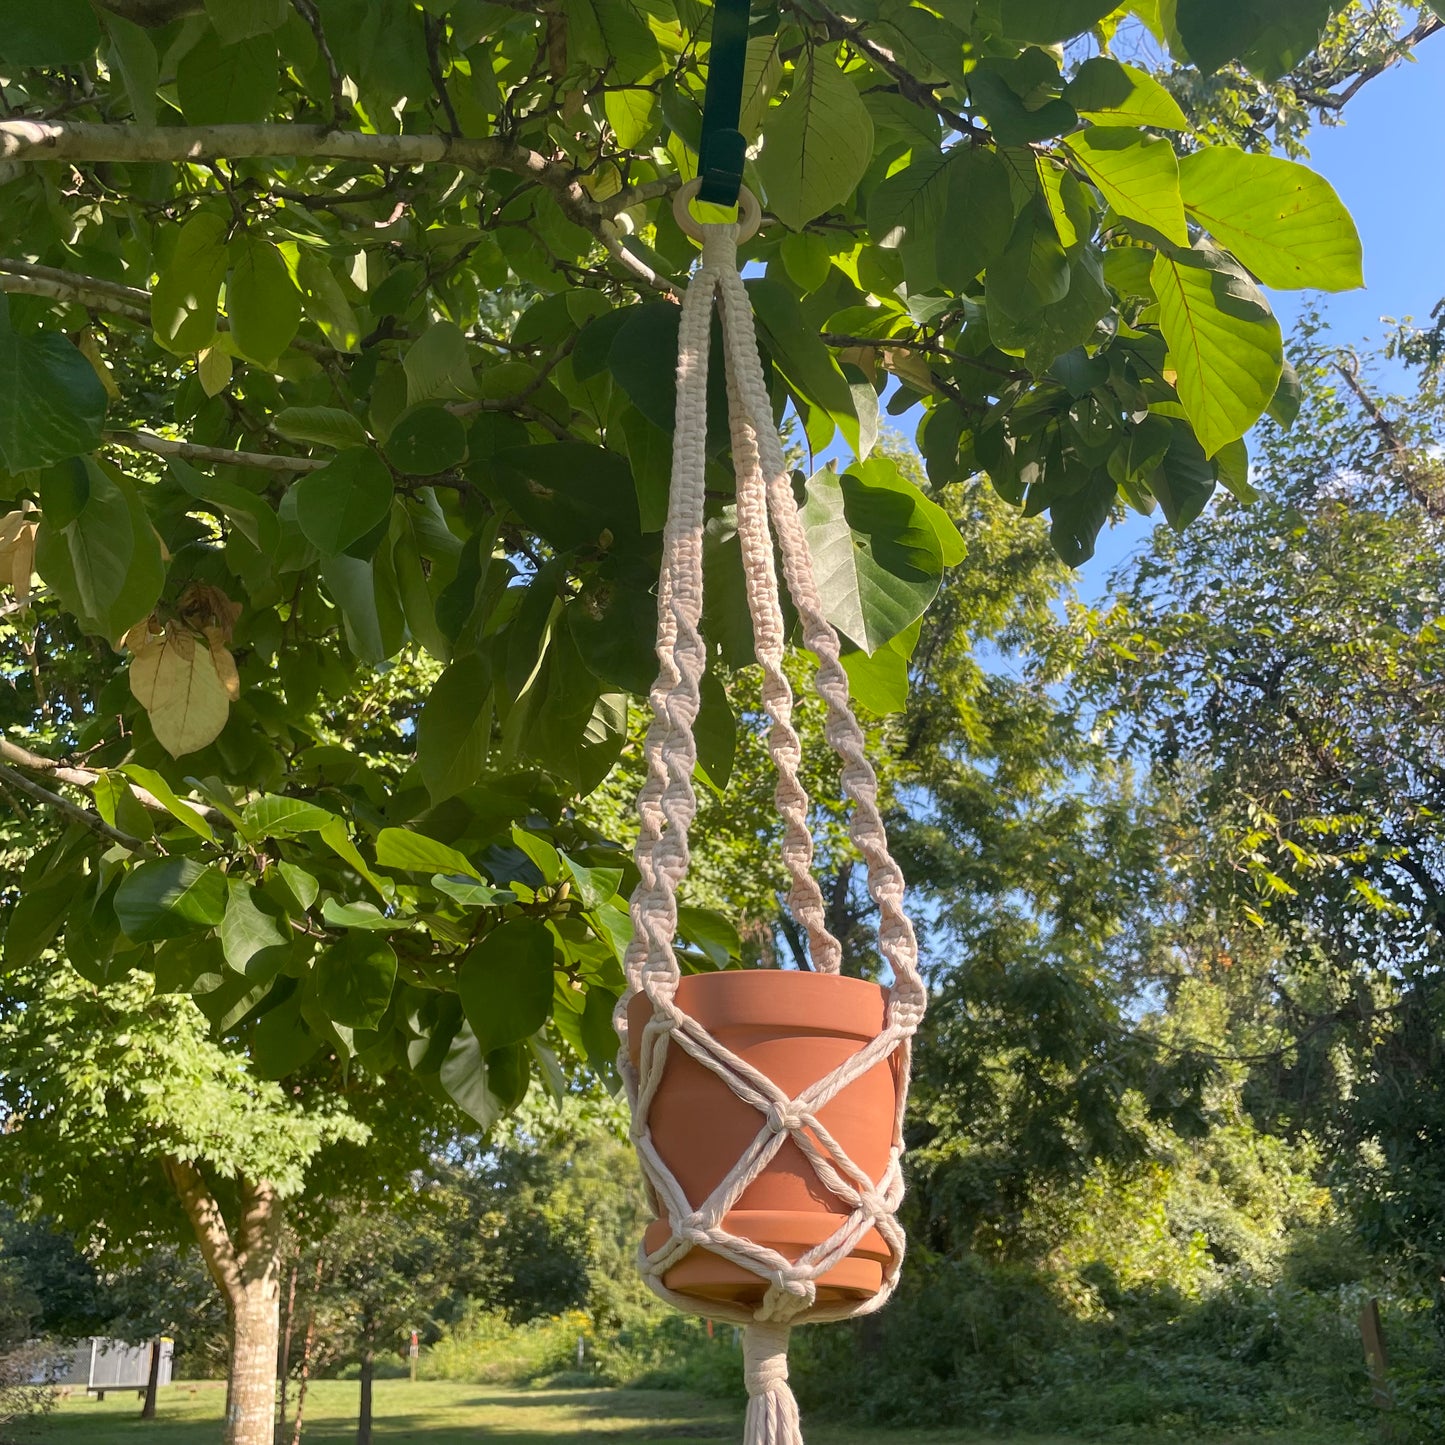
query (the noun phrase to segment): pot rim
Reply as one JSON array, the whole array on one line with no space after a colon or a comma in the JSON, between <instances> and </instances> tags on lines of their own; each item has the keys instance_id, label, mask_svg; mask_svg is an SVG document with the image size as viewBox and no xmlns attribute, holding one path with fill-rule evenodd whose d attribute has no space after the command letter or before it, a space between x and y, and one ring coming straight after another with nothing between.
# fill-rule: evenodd
<instances>
[{"instance_id":1,"label":"pot rim","mask_svg":"<svg viewBox=\"0 0 1445 1445\"><path fill-rule=\"evenodd\" d=\"M676 997L678 1006L710 1031L732 1027L786 1028L790 1033L828 1034L870 1040L883 1031L890 992L880 984L847 976L778 969L731 969L681 977ZM651 1002L645 993L638 993L628 1007L633 1025Z\"/></svg>"}]
</instances>

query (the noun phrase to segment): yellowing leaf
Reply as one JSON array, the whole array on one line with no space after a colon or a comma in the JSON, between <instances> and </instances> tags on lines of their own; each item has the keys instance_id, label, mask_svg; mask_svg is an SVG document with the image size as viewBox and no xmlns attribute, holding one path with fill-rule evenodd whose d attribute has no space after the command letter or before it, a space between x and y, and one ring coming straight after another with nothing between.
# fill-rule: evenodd
<instances>
[{"instance_id":1,"label":"yellowing leaf","mask_svg":"<svg viewBox=\"0 0 1445 1445\"><path fill-rule=\"evenodd\" d=\"M198 376L205 394L209 397L215 397L229 385L232 374L232 357L218 346L208 346L197 353L196 360Z\"/></svg>"},{"instance_id":2,"label":"yellowing leaf","mask_svg":"<svg viewBox=\"0 0 1445 1445\"><path fill-rule=\"evenodd\" d=\"M220 674L212 648L187 629L173 626L160 636L150 638L133 657L130 667L131 692L146 710L158 741L175 758L198 750L216 739L226 724L230 703L227 684Z\"/></svg>"},{"instance_id":3,"label":"yellowing leaf","mask_svg":"<svg viewBox=\"0 0 1445 1445\"><path fill-rule=\"evenodd\" d=\"M34 570L35 542L39 516L17 509L0 518L0 587L9 586L15 594L16 600L23 604L29 600L31 578Z\"/></svg>"}]
</instances>

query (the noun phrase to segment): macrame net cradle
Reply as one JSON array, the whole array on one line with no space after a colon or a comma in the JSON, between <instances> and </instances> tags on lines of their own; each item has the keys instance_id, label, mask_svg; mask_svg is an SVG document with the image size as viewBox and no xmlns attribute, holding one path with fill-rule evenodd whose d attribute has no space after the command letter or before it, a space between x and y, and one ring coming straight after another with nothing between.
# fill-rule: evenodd
<instances>
[{"instance_id":1,"label":"macrame net cradle","mask_svg":"<svg viewBox=\"0 0 1445 1445\"><path fill-rule=\"evenodd\" d=\"M748 1394L745 1445L802 1445L797 1407L787 1383L787 1342L792 1325L866 1314L882 1307L898 1283L905 1238L895 1216L902 1197L902 1125L911 1042L926 1007L915 933L903 907L903 877L891 856L877 802L877 781L849 701L837 632L824 616L759 357L751 307L738 267L737 246L758 228L757 201L744 189L738 223L698 226L688 210L697 182L679 192L675 209L680 225L704 245L681 310L673 471L658 598L658 677L650 696L653 719L645 744L646 778L639 795L638 886L631 899L633 939L626 958L627 989L614 1017L622 1042L619 1063L632 1107L632 1134L652 1207L671 1232L662 1247L640 1255L640 1269L652 1290L681 1309L743 1324ZM778 781L775 796L784 827L783 856L790 877L789 907L805 932L815 971L838 973L842 947L827 928L821 891L814 876L808 797L798 774L802 748L792 722L793 692L783 669L785 634L774 555L774 537L806 645L817 656L816 688L826 707L826 737L843 762L842 784L852 806L851 835L866 863L868 887L880 913L879 946L893 973L882 1033L795 1098L724 1046L678 1005L677 888L689 865L688 831L696 812L694 729L707 657L701 636L707 372L713 303L721 310L740 546ZM689 1200L652 1141L648 1114L672 1048L682 1049L759 1112L758 1134L708 1198ZM723 1228L724 1218L788 1140L795 1143L824 1188L846 1208L833 1234L795 1260ZM820 1123L817 1111L876 1065L895 1059L900 1079L891 1147L882 1179L869 1178ZM704 1248L758 1276L767 1286L758 1307L692 1299L667 1288L663 1275L694 1247ZM882 1288L868 1299L819 1300L816 1284L874 1229L888 1245ZM653 1006L634 1068L628 1040L628 1003L641 992Z\"/></svg>"}]
</instances>

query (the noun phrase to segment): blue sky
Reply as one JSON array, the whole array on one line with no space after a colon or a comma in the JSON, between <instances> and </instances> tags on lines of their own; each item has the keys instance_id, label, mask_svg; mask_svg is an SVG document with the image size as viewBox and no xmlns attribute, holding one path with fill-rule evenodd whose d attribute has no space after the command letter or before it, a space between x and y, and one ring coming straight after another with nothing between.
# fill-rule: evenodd
<instances>
[{"instance_id":1,"label":"blue sky","mask_svg":"<svg viewBox=\"0 0 1445 1445\"><path fill-rule=\"evenodd\" d=\"M1445 294L1445 186L1434 146L1445 112L1445 34L1437 34L1422 44L1415 63L1402 63L1368 83L1346 107L1343 126L1315 129L1310 136L1308 164L1330 180L1355 219L1363 238L1366 288L1319 299L1341 343L1363 346L1380 342L1389 330L1380 318L1412 316L1422 323ZM1080 598L1095 602L1105 596L1107 575L1146 537L1154 521L1131 514L1128 520L1100 535L1096 556L1079 571L1077 582ZM1271 299L1288 335L1303 299L1296 293L1275 293Z\"/></svg>"}]
</instances>

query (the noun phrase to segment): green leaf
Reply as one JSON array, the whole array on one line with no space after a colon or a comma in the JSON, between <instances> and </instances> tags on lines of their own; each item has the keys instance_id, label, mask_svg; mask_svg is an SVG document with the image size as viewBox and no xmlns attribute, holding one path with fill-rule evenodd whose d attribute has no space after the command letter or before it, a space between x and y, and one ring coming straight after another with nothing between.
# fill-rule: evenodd
<instances>
[{"instance_id":1,"label":"green leaf","mask_svg":"<svg viewBox=\"0 0 1445 1445\"><path fill-rule=\"evenodd\" d=\"M355 311L341 284L332 273L324 257L311 249L302 247L297 268L297 283L302 293L304 314L317 325L328 342L339 352L359 352L363 332Z\"/></svg>"},{"instance_id":2,"label":"green leaf","mask_svg":"<svg viewBox=\"0 0 1445 1445\"><path fill-rule=\"evenodd\" d=\"M642 696L650 690L658 672L655 642L657 628L656 573L645 564L628 565L606 564L591 575L563 612L582 660L600 681Z\"/></svg>"},{"instance_id":3,"label":"green leaf","mask_svg":"<svg viewBox=\"0 0 1445 1445\"><path fill-rule=\"evenodd\" d=\"M1171 426L1172 435L1170 445L1160 465L1148 478L1149 488L1158 499L1170 525L1179 532L1199 516L1214 493L1216 482L1215 467L1205 456L1199 442L1186 425L1176 423Z\"/></svg>"},{"instance_id":4,"label":"green leaf","mask_svg":"<svg viewBox=\"0 0 1445 1445\"><path fill-rule=\"evenodd\" d=\"M276 515L265 498L238 485L199 471L177 457L166 461L169 472L191 496L202 502L232 525L264 557L273 558L280 543L280 527Z\"/></svg>"},{"instance_id":5,"label":"green leaf","mask_svg":"<svg viewBox=\"0 0 1445 1445\"><path fill-rule=\"evenodd\" d=\"M1106 471L1100 471L1076 491L1053 502L1050 507L1051 524L1050 537L1057 553L1070 567L1078 567L1093 557L1098 534L1109 518L1117 493L1116 483Z\"/></svg>"},{"instance_id":6,"label":"green leaf","mask_svg":"<svg viewBox=\"0 0 1445 1445\"><path fill-rule=\"evenodd\" d=\"M841 424L856 450L859 445L859 429L851 387L831 352L822 342L815 327L808 326L799 301L782 283L768 276L746 281L761 336L779 370L797 393L821 408Z\"/></svg>"},{"instance_id":7,"label":"green leaf","mask_svg":"<svg viewBox=\"0 0 1445 1445\"><path fill-rule=\"evenodd\" d=\"M48 887L27 889L23 892L10 911L4 939L3 967L5 971L25 967L34 962L77 909L77 892L82 880L73 876L64 878Z\"/></svg>"},{"instance_id":8,"label":"green leaf","mask_svg":"<svg viewBox=\"0 0 1445 1445\"><path fill-rule=\"evenodd\" d=\"M94 367L68 339L51 331L21 336L10 328L6 298L0 293L0 465L13 472L35 469L93 450L99 443L108 398Z\"/></svg>"},{"instance_id":9,"label":"green leaf","mask_svg":"<svg viewBox=\"0 0 1445 1445\"><path fill-rule=\"evenodd\" d=\"M467 450L466 428L462 420L439 404L431 403L414 407L399 418L388 435L385 448L387 458L397 470L411 476L431 476L451 470L464 460Z\"/></svg>"},{"instance_id":10,"label":"green leaf","mask_svg":"<svg viewBox=\"0 0 1445 1445\"><path fill-rule=\"evenodd\" d=\"M296 518L302 532L324 558L332 558L348 550L378 527L389 515L393 492L392 478L382 460L368 447L349 447L325 467L307 475L293 485L296 496Z\"/></svg>"},{"instance_id":11,"label":"green leaf","mask_svg":"<svg viewBox=\"0 0 1445 1445\"><path fill-rule=\"evenodd\" d=\"M4 7L3 22L0 26L0 57L14 67L80 67L92 58L99 43L100 33L96 15L88 0L47 0L43 3L28 3L24 0L12 0Z\"/></svg>"},{"instance_id":12,"label":"green leaf","mask_svg":"<svg viewBox=\"0 0 1445 1445\"><path fill-rule=\"evenodd\" d=\"M1063 300L1069 293L1072 276L1069 260L1061 245L1052 219L1042 202L1035 202L1021 214L1005 251L988 269L985 281L986 304L991 318L998 312L1014 318L1025 318Z\"/></svg>"},{"instance_id":13,"label":"green leaf","mask_svg":"<svg viewBox=\"0 0 1445 1445\"><path fill-rule=\"evenodd\" d=\"M176 72L176 93L187 122L193 125L264 122L276 101L280 86L280 72L275 39L262 34L227 46L209 28L182 58Z\"/></svg>"},{"instance_id":14,"label":"green leaf","mask_svg":"<svg viewBox=\"0 0 1445 1445\"><path fill-rule=\"evenodd\" d=\"M709 670L704 674L701 685L700 709L694 727L698 770L719 794L726 790L731 776L736 752L737 726L726 688L713 671Z\"/></svg>"},{"instance_id":15,"label":"green leaf","mask_svg":"<svg viewBox=\"0 0 1445 1445\"><path fill-rule=\"evenodd\" d=\"M848 677L850 694L855 702L881 716L905 711L909 690L909 662L921 634L921 618L871 655L859 650L846 652L840 657Z\"/></svg>"},{"instance_id":16,"label":"green leaf","mask_svg":"<svg viewBox=\"0 0 1445 1445\"><path fill-rule=\"evenodd\" d=\"M225 278L228 262L226 239L229 223L219 213L198 209L181 227L168 262L162 267L152 290L151 321L158 344L176 354L191 354L208 346L215 337L219 290Z\"/></svg>"},{"instance_id":17,"label":"green leaf","mask_svg":"<svg viewBox=\"0 0 1445 1445\"><path fill-rule=\"evenodd\" d=\"M1293 365L1286 359L1283 364L1282 373L1279 385L1269 405L1268 414L1281 428L1288 430L1297 418L1302 404L1302 389L1300 379Z\"/></svg>"},{"instance_id":18,"label":"green leaf","mask_svg":"<svg viewBox=\"0 0 1445 1445\"><path fill-rule=\"evenodd\" d=\"M185 54L176 68L176 93L186 119L194 126L217 126L255 123L269 116L280 88L280 65L276 57L276 41L262 34L227 46L212 30L203 30L201 37Z\"/></svg>"},{"instance_id":19,"label":"green leaf","mask_svg":"<svg viewBox=\"0 0 1445 1445\"><path fill-rule=\"evenodd\" d=\"M417 754L422 776L433 803L438 803L470 786L479 777L488 752L492 721L491 691L492 680L490 667L482 657L474 654L457 659L439 676L417 719Z\"/></svg>"},{"instance_id":20,"label":"green leaf","mask_svg":"<svg viewBox=\"0 0 1445 1445\"><path fill-rule=\"evenodd\" d=\"M1179 163L1184 204L1192 216L1266 286L1282 289L1314 288L1327 291L1349 290L1363 285L1361 240L1351 216L1328 181L1305 166L1288 160L1216 145L1187 156Z\"/></svg>"},{"instance_id":21,"label":"green leaf","mask_svg":"<svg viewBox=\"0 0 1445 1445\"><path fill-rule=\"evenodd\" d=\"M1160 323L1178 379L1176 390L1207 456L1213 456L1222 446L1242 436L1267 409L1281 379L1283 360L1280 325L1246 275L1220 254L1196 250L1156 256L1152 271L1153 286L1159 301Z\"/></svg>"},{"instance_id":22,"label":"green leaf","mask_svg":"<svg viewBox=\"0 0 1445 1445\"><path fill-rule=\"evenodd\" d=\"M249 977L268 977L274 975L284 962L292 938L284 917L277 918L273 905L263 904L264 896L248 883L232 878L229 882L229 896L220 928L220 939L226 962L232 969Z\"/></svg>"},{"instance_id":23,"label":"green leaf","mask_svg":"<svg viewBox=\"0 0 1445 1445\"><path fill-rule=\"evenodd\" d=\"M536 1034L550 1016L554 991L553 938L544 923L530 917L504 921L470 950L458 970L457 989L468 1022L483 1053Z\"/></svg>"},{"instance_id":24,"label":"green leaf","mask_svg":"<svg viewBox=\"0 0 1445 1445\"><path fill-rule=\"evenodd\" d=\"M903 165L874 189L868 201L867 222L869 232L879 245L889 249L898 249L910 242L926 242L930 249L943 216L949 185L950 157L957 153L923 149L914 151ZM831 267L831 256L824 250L822 261L824 278ZM789 242L805 238L789 237L784 243L785 248Z\"/></svg>"},{"instance_id":25,"label":"green leaf","mask_svg":"<svg viewBox=\"0 0 1445 1445\"><path fill-rule=\"evenodd\" d=\"M953 153L947 172L948 189L935 242L935 263L939 281L952 291L960 292L1004 252L1013 233L1016 213L1007 166L992 149L970 147Z\"/></svg>"},{"instance_id":26,"label":"green leaf","mask_svg":"<svg viewBox=\"0 0 1445 1445\"><path fill-rule=\"evenodd\" d=\"M396 577L385 547L381 547L372 558L366 559L344 554L322 560L320 570L326 588L342 613L347 642L353 654L363 661L379 665L394 656L406 641L406 624ZM378 535L372 531L364 541L372 544Z\"/></svg>"},{"instance_id":27,"label":"green leaf","mask_svg":"<svg viewBox=\"0 0 1445 1445\"><path fill-rule=\"evenodd\" d=\"M318 444L338 449L366 445L367 433L361 422L351 413L332 406L285 407L275 415L272 425L279 434L293 441Z\"/></svg>"},{"instance_id":28,"label":"green leaf","mask_svg":"<svg viewBox=\"0 0 1445 1445\"><path fill-rule=\"evenodd\" d=\"M713 910L682 905L678 910L678 932L685 942L701 950L718 969L726 968L730 960L741 957L741 941L735 926L721 914Z\"/></svg>"},{"instance_id":29,"label":"green leaf","mask_svg":"<svg viewBox=\"0 0 1445 1445\"><path fill-rule=\"evenodd\" d=\"M278 871L287 888L303 911L308 910L315 902L319 894L319 883L313 875L301 866L281 859L276 865Z\"/></svg>"},{"instance_id":30,"label":"green leaf","mask_svg":"<svg viewBox=\"0 0 1445 1445\"><path fill-rule=\"evenodd\" d=\"M116 14L106 13L104 19L114 68L119 71L136 120L142 127L153 127L157 122L158 109L159 61L154 43L144 28Z\"/></svg>"},{"instance_id":31,"label":"green leaf","mask_svg":"<svg viewBox=\"0 0 1445 1445\"><path fill-rule=\"evenodd\" d=\"M537 868L545 884L555 885L562 880L563 868L561 855L551 842L514 824L510 830L513 843Z\"/></svg>"},{"instance_id":32,"label":"green leaf","mask_svg":"<svg viewBox=\"0 0 1445 1445\"><path fill-rule=\"evenodd\" d=\"M385 940L365 931L354 931L319 952L306 988L307 995L335 1024L354 1029L372 1029L379 1024L390 1002L396 979L397 963L395 952Z\"/></svg>"},{"instance_id":33,"label":"green leaf","mask_svg":"<svg viewBox=\"0 0 1445 1445\"><path fill-rule=\"evenodd\" d=\"M1299 63L1315 48L1337 4L1335 0L1270 0L1266 5L1257 0L1175 0L1175 24L1191 59L1206 75L1234 59L1242 60L1249 70L1267 80L1277 79Z\"/></svg>"},{"instance_id":34,"label":"green leaf","mask_svg":"<svg viewBox=\"0 0 1445 1445\"><path fill-rule=\"evenodd\" d=\"M1112 0L979 0L977 21L995 34L1022 41L1046 44L1070 39L1088 30L1116 7Z\"/></svg>"},{"instance_id":35,"label":"green leaf","mask_svg":"<svg viewBox=\"0 0 1445 1445\"><path fill-rule=\"evenodd\" d=\"M527 524L559 550L596 545L606 536L615 544L640 534L636 493L627 460L615 451L578 442L558 442L500 450L492 460L487 480Z\"/></svg>"},{"instance_id":36,"label":"green leaf","mask_svg":"<svg viewBox=\"0 0 1445 1445\"><path fill-rule=\"evenodd\" d=\"M155 771L134 763L122 764L119 771L149 792L166 807L169 812L186 827L208 842L215 842L214 832L202 813L179 798L162 776Z\"/></svg>"},{"instance_id":37,"label":"green leaf","mask_svg":"<svg viewBox=\"0 0 1445 1445\"><path fill-rule=\"evenodd\" d=\"M584 904L589 909L598 908L608 903L616 896L624 874L621 868L586 867L562 852L560 857Z\"/></svg>"},{"instance_id":38,"label":"green leaf","mask_svg":"<svg viewBox=\"0 0 1445 1445\"><path fill-rule=\"evenodd\" d=\"M287 0L206 0L205 9L223 44L228 45L240 40L270 32L280 27L291 13Z\"/></svg>"},{"instance_id":39,"label":"green leaf","mask_svg":"<svg viewBox=\"0 0 1445 1445\"><path fill-rule=\"evenodd\" d=\"M508 890L497 889L487 884L474 882L469 877L463 876L436 874L431 879L432 886L465 907L493 907L516 901L516 896Z\"/></svg>"},{"instance_id":40,"label":"green leaf","mask_svg":"<svg viewBox=\"0 0 1445 1445\"><path fill-rule=\"evenodd\" d=\"M375 931L391 931L403 926L399 921L382 913L374 904L364 901L342 903L334 898L329 897L323 901L322 916L325 922L334 927Z\"/></svg>"},{"instance_id":41,"label":"green leaf","mask_svg":"<svg viewBox=\"0 0 1445 1445\"><path fill-rule=\"evenodd\" d=\"M485 1055L470 1025L463 1021L451 1040L439 1070L439 1080L447 1093L483 1130L487 1130L519 1102L518 1087L525 1091L525 1075L519 1085L517 1078L518 1065L504 1054Z\"/></svg>"},{"instance_id":42,"label":"green leaf","mask_svg":"<svg viewBox=\"0 0 1445 1445\"><path fill-rule=\"evenodd\" d=\"M267 794L248 802L242 812L244 826L254 837L289 838L301 833L319 831L338 820L336 815L320 807L302 800Z\"/></svg>"},{"instance_id":43,"label":"green leaf","mask_svg":"<svg viewBox=\"0 0 1445 1445\"><path fill-rule=\"evenodd\" d=\"M755 164L771 210L793 231L801 230L807 222L848 200L866 171L874 148L873 121L854 83L837 67L838 47L812 47L794 71L791 92L779 106L768 111L763 125L763 146Z\"/></svg>"},{"instance_id":44,"label":"green leaf","mask_svg":"<svg viewBox=\"0 0 1445 1445\"><path fill-rule=\"evenodd\" d=\"M217 869L185 857L172 857L144 862L129 870L117 889L114 903L117 919L125 935L136 943L183 936L200 928L213 927L222 923L228 902L227 878Z\"/></svg>"},{"instance_id":45,"label":"green leaf","mask_svg":"<svg viewBox=\"0 0 1445 1445\"><path fill-rule=\"evenodd\" d=\"M301 298L278 248L269 241L248 232L232 243L234 262L227 285L227 308L234 345L242 356L272 370L294 337L301 321Z\"/></svg>"},{"instance_id":46,"label":"green leaf","mask_svg":"<svg viewBox=\"0 0 1445 1445\"><path fill-rule=\"evenodd\" d=\"M453 322L443 320L433 323L407 350L402 359L407 385L407 406L431 400L445 401L474 396L477 392L464 334Z\"/></svg>"},{"instance_id":47,"label":"green leaf","mask_svg":"<svg viewBox=\"0 0 1445 1445\"><path fill-rule=\"evenodd\" d=\"M45 503L50 493L44 478L41 485L43 516L37 537L36 568L86 630L116 644L127 630L150 613L163 590L165 571L156 534L134 488L122 475L88 457L63 464L58 470L68 477L84 477L86 501L63 528L52 525Z\"/></svg>"},{"instance_id":48,"label":"green leaf","mask_svg":"<svg viewBox=\"0 0 1445 1445\"><path fill-rule=\"evenodd\" d=\"M922 613L937 592L943 568L940 544L931 522L913 498L893 488L870 485L852 474L841 478L829 467L810 477L802 519L812 548L818 589L828 619L856 645L871 653L907 628Z\"/></svg>"},{"instance_id":49,"label":"green leaf","mask_svg":"<svg viewBox=\"0 0 1445 1445\"><path fill-rule=\"evenodd\" d=\"M1171 130L1187 130L1190 124L1175 98L1147 72L1104 56L1094 56L1084 62L1064 89L1063 96L1075 109L1082 119L1104 126L1140 126Z\"/></svg>"},{"instance_id":50,"label":"green leaf","mask_svg":"<svg viewBox=\"0 0 1445 1445\"><path fill-rule=\"evenodd\" d=\"M1188 230L1181 197L1179 165L1171 143L1161 138L1147 136L1130 127L1096 125L1065 141L1065 145L1116 212L1124 219L1138 221L1180 247L1188 244Z\"/></svg>"},{"instance_id":51,"label":"green leaf","mask_svg":"<svg viewBox=\"0 0 1445 1445\"><path fill-rule=\"evenodd\" d=\"M479 880L481 876L467 857L457 850L428 837L403 828L390 827L382 830L376 839L376 862L381 866L427 873L461 874Z\"/></svg>"},{"instance_id":52,"label":"green leaf","mask_svg":"<svg viewBox=\"0 0 1445 1445\"><path fill-rule=\"evenodd\" d=\"M270 1080L280 1080L295 1072L320 1049L323 1040L310 1030L301 1012L301 1000L298 994L293 995L261 1016L252 1030L249 1057L258 1077Z\"/></svg>"}]
</instances>

